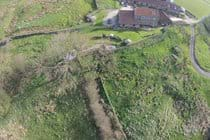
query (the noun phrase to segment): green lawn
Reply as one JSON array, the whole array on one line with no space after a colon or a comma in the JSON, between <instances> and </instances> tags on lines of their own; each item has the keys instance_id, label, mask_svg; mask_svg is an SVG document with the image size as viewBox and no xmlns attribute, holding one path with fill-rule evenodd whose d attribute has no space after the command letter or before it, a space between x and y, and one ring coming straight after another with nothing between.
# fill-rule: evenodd
<instances>
[{"instance_id":1,"label":"green lawn","mask_svg":"<svg viewBox=\"0 0 210 140\"><path fill-rule=\"evenodd\" d=\"M193 14L199 18L203 18L201 17L210 15L210 0L175 0L175 1L178 5L182 6L186 9L188 10Z\"/></svg>"}]
</instances>

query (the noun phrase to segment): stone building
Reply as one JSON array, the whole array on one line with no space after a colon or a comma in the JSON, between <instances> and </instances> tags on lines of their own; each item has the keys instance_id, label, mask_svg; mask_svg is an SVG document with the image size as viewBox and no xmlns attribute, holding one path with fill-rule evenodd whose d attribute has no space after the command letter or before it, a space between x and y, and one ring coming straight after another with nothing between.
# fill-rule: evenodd
<instances>
[{"instance_id":1,"label":"stone building","mask_svg":"<svg viewBox=\"0 0 210 140\"><path fill-rule=\"evenodd\" d=\"M140 7L144 7L153 8L159 10L161 10L165 12L173 15L178 16L182 13L184 13L184 9L183 8L179 6L174 3L173 3L168 0L127 0L128 4L131 5Z\"/></svg>"},{"instance_id":2,"label":"stone building","mask_svg":"<svg viewBox=\"0 0 210 140\"><path fill-rule=\"evenodd\" d=\"M167 25L171 23L170 19L167 16L164 12L158 10L145 7L138 7L134 8L130 7L124 7L119 10L118 18L118 22L120 27L130 27L137 28L143 26L156 27L160 25Z\"/></svg>"}]
</instances>

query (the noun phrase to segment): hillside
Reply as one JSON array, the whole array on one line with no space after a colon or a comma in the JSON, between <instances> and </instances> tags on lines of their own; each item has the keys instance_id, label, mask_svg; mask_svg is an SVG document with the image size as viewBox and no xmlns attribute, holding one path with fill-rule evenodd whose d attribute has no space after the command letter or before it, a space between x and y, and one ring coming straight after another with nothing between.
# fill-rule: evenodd
<instances>
[{"instance_id":1,"label":"hillside","mask_svg":"<svg viewBox=\"0 0 210 140\"><path fill-rule=\"evenodd\" d=\"M194 69L191 64L189 56L188 41L190 36L189 27L181 27L172 27L168 29L156 39L144 41L129 48L117 51L113 54L108 55L98 51L93 57L89 56L89 62L96 62L96 64L89 63L88 67L97 65L98 71L103 84L103 87L117 113L120 120L129 139L198 139L202 139L203 128L206 128L209 121L209 109L208 105L210 104L209 95L209 80L200 76ZM84 63L88 63L86 58Z\"/></svg>"},{"instance_id":2,"label":"hillside","mask_svg":"<svg viewBox=\"0 0 210 140\"><path fill-rule=\"evenodd\" d=\"M208 16L210 12L210 0L196 0L192 2L191 0L174 0L175 2L176 3L182 6L187 10L189 11L198 18L201 18L205 16Z\"/></svg>"},{"instance_id":3,"label":"hillside","mask_svg":"<svg viewBox=\"0 0 210 140\"><path fill-rule=\"evenodd\" d=\"M209 17L204 19L197 25L197 31L196 48L196 55L201 66L208 71L210 71L210 63L209 59L210 55L210 19Z\"/></svg>"},{"instance_id":4,"label":"hillside","mask_svg":"<svg viewBox=\"0 0 210 140\"><path fill-rule=\"evenodd\" d=\"M103 20L111 9L120 7L116 0L59 0L10 0L12 1L2 0L0 4L0 39L6 39L6 43L0 46L0 140L61 140L65 139L76 140L121 140L125 139L132 140L184 140L188 139L201 140L207 137L210 120L210 79L201 75L192 65L190 54L190 42L192 33L190 25L178 25L174 24L166 27L130 29L107 28L103 26ZM210 43L210 18L206 18L195 25L195 54L201 67L210 73L209 49ZM96 21L92 23L86 23L84 19L88 12L96 16ZM199 18L206 14L198 12L194 12ZM132 40L126 45L125 40Z\"/></svg>"},{"instance_id":5,"label":"hillside","mask_svg":"<svg viewBox=\"0 0 210 140\"><path fill-rule=\"evenodd\" d=\"M11 139L80 139L98 139L97 131L94 123L90 116L87 106L86 107L87 100L83 93L81 86L83 80L80 76L81 72L79 64L76 62L71 62L64 64L58 62L64 57L65 53L69 48L64 48L61 50L56 49L60 43L57 40L61 41L61 36L39 36L37 37L32 37L12 42L11 47L9 46L1 51L1 67L0 71L1 75L1 96L0 103L1 101L0 128L0 137L4 139L11 135ZM73 45L68 43L71 47Z\"/></svg>"},{"instance_id":6,"label":"hillside","mask_svg":"<svg viewBox=\"0 0 210 140\"><path fill-rule=\"evenodd\" d=\"M43 0L45 1L39 0L29 0L31 1L21 0L17 1L13 0L14 1L8 2L4 1L0 2L0 7L2 7L1 13L3 21L2 27L0 29L4 28L4 33L5 35L24 30L25 31L29 30L46 29L54 29L68 27L72 27L73 25L77 25L82 23L85 15L89 12L93 10L95 7L94 2L91 0L71 0L61 1Z\"/></svg>"}]
</instances>

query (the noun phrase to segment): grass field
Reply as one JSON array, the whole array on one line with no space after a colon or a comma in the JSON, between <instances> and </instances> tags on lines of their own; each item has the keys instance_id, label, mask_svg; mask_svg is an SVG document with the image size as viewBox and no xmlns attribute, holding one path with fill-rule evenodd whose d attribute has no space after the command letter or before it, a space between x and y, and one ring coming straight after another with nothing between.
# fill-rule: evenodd
<instances>
[{"instance_id":1,"label":"grass field","mask_svg":"<svg viewBox=\"0 0 210 140\"><path fill-rule=\"evenodd\" d=\"M11 23L13 18L14 18L15 13L15 9L18 7L21 2L20 0L19 2L14 0L9 1L5 0L1 0L0 3L0 9L1 7L0 16L0 39L2 39L7 33L8 32L10 31L10 23Z\"/></svg>"},{"instance_id":2,"label":"grass field","mask_svg":"<svg viewBox=\"0 0 210 140\"><path fill-rule=\"evenodd\" d=\"M208 71L210 71L210 48L209 44L206 43L203 39L204 38L198 37L197 36L196 43L196 56L198 60L200 65L201 65L201 67Z\"/></svg>"},{"instance_id":3,"label":"grass field","mask_svg":"<svg viewBox=\"0 0 210 140\"><path fill-rule=\"evenodd\" d=\"M116 0L105 0L107 1L101 0L96 0L96 2L99 10L100 9L114 9L119 8L119 2Z\"/></svg>"},{"instance_id":4,"label":"grass field","mask_svg":"<svg viewBox=\"0 0 210 140\"><path fill-rule=\"evenodd\" d=\"M10 25L13 32L21 30L31 30L34 28L60 28L69 27L82 23L85 15L89 12L93 10L95 8L92 0L68 0L65 2L60 1L56 2L51 2L37 1L33 0L29 2L24 1L19 7L16 7L15 11L15 15L13 19L13 21Z\"/></svg>"},{"instance_id":5,"label":"grass field","mask_svg":"<svg viewBox=\"0 0 210 140\"><path fill-rule=\"evenodd\" d=\"M24 127L25 131L26 129L25 135L22 139L53 139L87 139L91 140L93 139L97 139L96 129L92 121L89 117L85 102L83 96L79 90L74 92L64 93L60 96L56 95L59 91L58 90L60 86L54 83L45 84L45 78L42 76L34 77L28 81L31 82L25 86L24 92L13 98L13 102L11 105L9 116L7 119L14 121L12 122L17 122Z\"/></svg>"},{"instance_id":6,"label":"grass field","mask_svg":"<svg viewBox=\"0 0 210 140\"><path fill-rule=\"evenodd\" d=\"M91 140L93 139L97 139L96 129L93 124L88 115L88 111L86 107L84 99L80 91L65 93L65 95L56 96L59 84L53 83L45 84L45 80L44 76L36 76L29 80L30 83L25 86L24 92L14 97L11 106L10 111L6 118L8 122L12 120L13 123L17 123L25 129L25 135L22 139L56 139L83 139L87 139ZM8 124L1 119L1 124L0 128L4 129ZM17 132L6 132L12 135ZM18 132L18 129L14 130Z\"/></svg>"},{"instance_id":7,"label":"grass field","mask_svg":"<svg viewBox=\"0 0 210 140\"><path fill-rule=\"evenodd\" d=\"M146 39L147 35L162 33L163 41L147 46L147 42L144 46L135 46L135 48L129 48L122 50L110 55L109 54L95 58L98 53L80 58L80 62L83 66L85 71L97 71L103 80L105 89L108 93L126 133L130 139L170 139L174 140L191 139L202 139L200 132L200 124L196 124L193 119L188 123L190 117L200 118L205 117L205 113L199 110L199 104L206 105L206 99L210 106L209 89L210 83L207 79L200 77L190 64L188 48L189 32L189 28L185 27L172 27L161 33L159 29L148 32L140 31L136 32L132 31L128 31L120 32L100 29L91 31L85 28L81 35L89 36L93 36L101 34L108 34L112 33L123 38L131 37L134 41ZM55 82L46 83L46 79L45 75L34 76L22 85L22 92L14 97L11 106L9 115L4 119L1 120L1 127L4 129L11 127L8 121L12 118L23 130L18 133L22 139L43 139L47 138L54 139L62 138L83 139L98 139L95 127L88 115L84 97L78 89L73 92L69 92L57 97L57 93L62 86ZM49 48L56 36L37 36L13 41L9 50L13 55L22 54L30 60L36 59ZM74 80L79 82L79 77L75 76ZM192 133L187 133L184 126ZM83 132L83 135L78 134L77 131ZM22 131L26 134L22 136ZM185 132L188 136L183 136ZM77 85L79 89L81 85ZM23 114L27 114L28 118Z\"/></svg>"},{"instance_id":8,"label":"grass field","mask_svg":"<svg viewBox=\"0 0 210 140\"><path fill-rule=\"evenodd\" d=\"M13 41L11 46L11 50L10 51L16 55L21 54L27 57L29 57L33 58L37 57L43 53L49 46L51 44L49 44L51 40L52 37L51 36L47 36L43 35L45 36L36 36L23 39Z\"/></svg>"},{"instance_id":9,"label":"grass field","mask_svg":"<svg viewBox=\"0 0 210 140\"><path fill-rule=\"evenodd\" d=\"M105 39L101 38L103 34L104 35L109 36L111 34L118 37L122 40L126 39L130 39L133 43L139 41L140 41L149 37L153 35L159 34L161 29L160 28L149 30L151 31L139 30L115 30L103 28L97 28L97 26L95 27L91 27L83 29L82 32L83 33L91 40L90 44L98 43L103 44L101 43L106 43L119 46L121 42L122 41L116 41L108 39ZM98 37L100 39L94 39L96 36L96 38Z\"/></svg>"},{"instance_id":10,"label":"grass field","mask_svg":"<svg viewBox=\"0 0 210 140\"><path fill-rule=\"evenodd\" d=\"M46 29L64 28L69 27L80 24L84 22L84 17L87 13L92 11L95 7L93 0L68 0L64 2L63 1L53 2L31 0L31 1L22 0L18 1L15 0L7 1L4 0L0 2L0 9L1 7L0 16L0 22L1 20L0 29L0 39L4 37L6 35L22 30Z\"/></svg>"},{"instance_id":11,"label":"grass field","mask_svg":"<svg viewBox=\"0 0 210 140\"><path fill-rule=\"evenodd\" d=\"M175 0L175 1L178 5L182 6L186 9L188 10L197 17L199 18L203 18L202 17L210 15L210 0L193 0L195 1L189 0Z\"/></svg>"},{"instance_id":12,"label":"grass field","mask_svg":"<svg viewBox=\"0 0 210 140\"><path fill-rule=\"evenodd\" d=\"M106 89L124 127L124 129L130 139L174 139L178 140L191 139L202 139L200 132L199 125L193 126L195 120L191 120L189 124L186 123L190 120L192 116L199 117L198 112L202 114L195 105L197 101L201 99L201 104L207 104L204 99L205 97L210 105L210 99L208 97L210 83L207 79L200 77L192 67L190 63L188 45L189 34L187 32L183 27L170 28L165 35L165 40L151 46L138 46L141 48L129 48L125 50L118 51L114 56L109 56L111 63L103 74L104 86ZM193 127L197 127L198 131L194 132ZM184 128L185 125L189 125L186 131ZM192 134L187 132L192 130ZM183 133L188 133L185 137Z\"/></svg>"},{"instance_id":13,"label":"grass field","mask_svg":"<svg viewBox=\"0 0 210 140\"><path fill-rule=\"evenodd\" d=\"M75 61L68 65L70 65L72 69L76 68L75 73L69 74L70 73L65 73L64 79L50 80L49 77L55 76L55 73L51 76L50 71L46 72L45 66L38 68L36 67L37 63L49 63L50 67L56 60L50 52L49 48L56 44L55 39L58 36L36 36L23 39L15 40L6 48L0 50L1 54L7 54L9 56L3 55L0 58L1 66L0 71L1 77L0 81L4 78L9 82L7 85L8 89L4 87L7 94L11 96L4 96L4 92L0 91L0 136L1 138L7 135L11 135L11 137L17 140L28 140L49 139L53 140L62 139L95 140L98 140L99 138L94 122L90 116L86 103L86 99L82 91L81 85L79 83L81 77L79 67ZM19 67L21 62L17 60L20 64L16 64L13 59L8 59L13 56L21 56L22 60L26 59L26 65L27 69L22 73L10 75L6 78L2 75L4 70L8 76L11 68L6 66L13 63ZM8 60L3 61L6 57ZM44 61L40 59L44 57ZM13 88L10 89L10 84ZM62 76L62 73L58 74ZM0 88L1 89L3 85L1 85ZM71 88L72 83L73 87Z\"/></svg>"},{"instance_id":14,"label":"grass field","mask_svg":"<svg viewBox=\"0 0 210 140\"><path fill-rule=\"evenodd\" d=\"M84 93L84 74L91 73L95 77L101 78L105 91L110 97L111 102L129 139L136 140L140 139L151 140L153 139L158 140L168 139L173 140L184 140L188 139L197 140L203 139L201 132L206 119L209 123L210 120L208 113L210 105L210 80L202 77L194 70L189 57L189 51L190 27L180 26L169 26L171 27L153 29L149 31L141 30L114 30L101 27L103 18L106 14L106 9L118 8L117 0L96 0L99 8L96 12L97 19L95 25L83 24L84 16L96 8L92 0L67 0L63 1L39 0L0 0L0 39L13 32L29 30L64 28L73 26L77 27L81 26L80 32L70 33L63 33L55 35L39 35L11 41L5 48L0 48L0 139L9 136L16 140L57 140L61 139L84 140L96 140L100 139L95 123L90 113L86 96ZM133 43L141 41L141 45L130 46L112 53L101 50L93 51L89 56L77 54L78 56L75 61L69 61L65 59L67 54L91 47L98 43L103 43L115 45L120 48L121 41L112 40L108 38L102 38L103 35L108 35L113 34L122 40L127 39L131 39ZM210 70L210 65L209 38L205 35L197 35L196 46L196 54L201 64L205 69ZM176 0L177 3L188 9L194 14L200 18L210 13L209 1L197 0L192 2L188 0ZM155 35L160 35L155 38L145 41L144 40ZM103 93L100 93L104 98Z\"/></svg>"},{"instance_id":15,"label":"grass field","mask_svg":"<svg viewBox=\"0 0 210 140\"><path fill-rule=\"evenodd\" d=\"M196 31L197 33L195 45L196 45L196 51L195 49L196 56L198 60L200 65L201 65L201 67L208 71L210 71L210 38L209 29L210 25L209 20L210 18L206 18L206 19L200 22L196 27L197 30Z\"/></svg>"}]
</instances>

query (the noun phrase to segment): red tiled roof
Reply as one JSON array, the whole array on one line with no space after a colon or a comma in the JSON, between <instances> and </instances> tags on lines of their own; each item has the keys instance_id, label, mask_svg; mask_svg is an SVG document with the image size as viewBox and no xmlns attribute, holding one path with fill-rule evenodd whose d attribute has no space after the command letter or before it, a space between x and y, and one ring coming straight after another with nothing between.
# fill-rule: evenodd
<instances>
[{"instance_id":1,"label":"red tiled roof","mask_svg":"<svg viewBox=\"0 0 210 140\"><path fill-rule=\"evenodd\" d=\"M134 0L135 2L140 3L146 3L156 5L157 8L157 6L166 7L172 10L180 10L178 11L182 10L181 7L173 3L167 1L155 0ZM132 1L130 0L129 0L130 2Z\"/></svg>"},{"instance_id":2,"label":"red tiled roof","mask_svg":"<svg viewBox=\"0 0 210 140\"><path fill-rule=\"evenodd\" d=\"M119 23L122 24L128 25L129 24L135 24L134 11L132 10L120 10L119 13Z\"/></svg>"},{"instance_id":3,"label":"red tiled roof","mask_svg":"<svg viewBox=\"0 0 210 140\"><path fill-rule=\"evenodd\" d=\"M144 7L139 8L141 7L137 7L136 9L135 7L135 15L140 16L159 16L159 14L158 10L153 9Z\"/></svg>"}]
</instances>

